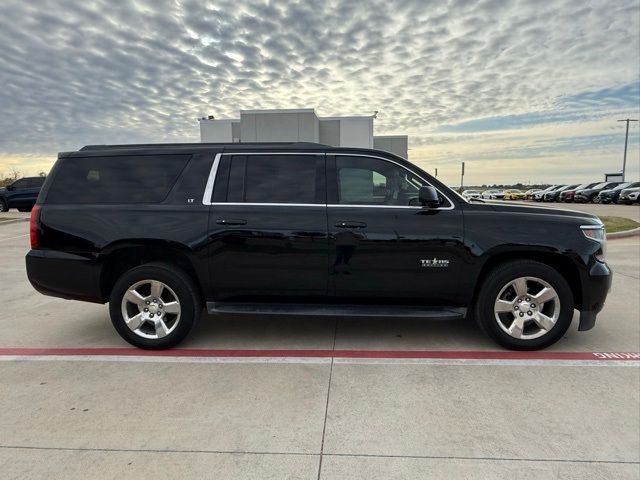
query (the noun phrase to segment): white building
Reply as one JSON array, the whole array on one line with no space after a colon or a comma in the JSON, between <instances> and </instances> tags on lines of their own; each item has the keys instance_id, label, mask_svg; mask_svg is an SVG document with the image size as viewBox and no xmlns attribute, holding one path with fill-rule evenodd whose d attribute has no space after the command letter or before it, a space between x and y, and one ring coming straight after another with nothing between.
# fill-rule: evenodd
<instances>
[{"instance_id":1,"label":"white building","mask_svg":"<svg viewBox=\"0 0 640 480\"><path fill-rule=\"evenodd\" d=\"M409 138L405 135L383 136L374 136L373 131L374 116L318 117L313 109L278 109L274 110L240 110L240 119L200 119L201 142L213 143L274 142L312 142L335 146L367 148L373 148L388 151L407 159Z\"/></svg>"}]
</instances>

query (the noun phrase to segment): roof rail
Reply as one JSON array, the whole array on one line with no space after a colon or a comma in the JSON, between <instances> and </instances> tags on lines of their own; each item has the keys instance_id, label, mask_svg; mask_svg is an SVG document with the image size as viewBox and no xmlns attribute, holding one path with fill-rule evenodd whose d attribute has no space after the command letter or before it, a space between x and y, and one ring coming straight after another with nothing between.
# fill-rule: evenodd
<instances>
[{"instance_id":1,"label":"roof rail","mask_svg":"<svg viewBox=\"0 0 640 480\"><path fill-rule=\"evenodd\" d=\"M246 142L238 143L222 142L220 143L168 143L146 144L126 144L104 145L87 145L81 148L79 151L97 150L120 149L147 148L164 148L187 147L204 147L211 146L215 147L228 146L243 146L241 145L254 146L260 145L263 146L281 146L285 145L290 146L323 147L331 148L329 145L311 142Z\"/></svg>"}]
</instances>

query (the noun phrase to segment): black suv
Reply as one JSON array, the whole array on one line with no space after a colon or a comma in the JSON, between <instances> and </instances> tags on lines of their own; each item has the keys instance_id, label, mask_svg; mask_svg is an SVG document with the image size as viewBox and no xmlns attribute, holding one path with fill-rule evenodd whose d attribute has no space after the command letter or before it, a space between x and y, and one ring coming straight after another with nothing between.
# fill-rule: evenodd
<instances>
[{"instance_id":1,"label":"black suv","mask_svg":"<svg viewBox=\"0 0 640 480\"><path fill-rule=\"evenodd\" d=\"M203 144L92 146L60 155L43 188L31 216L31 249L26 258L28 277L37 291L58 297L109 304L113 324L124 340L143 348L168 348L186 338L204 307L210 313L298 314L473 318L488 335L506 348L526 350L544 348L561 338L571 324L574 308L580 311L579 331L592 328L610 287L612 273L604 261L605 228L597 217L584 213L483 201L469 202L413 164L387 152L298 143L284 144Z\"/></svg>"},{"instance_id":2,"label":"black suv","mask_svg":"<svg viewBox=\"0 0 640 480\"><path fill-rule=\"evenodd\" d=\"M36 202L37 198L45 180L45 177L25 177L15 181L11 184L3 188L0 188L0 212L8 211L12 207L24 212L30 211Z\"/></svg>"}]
</instances>

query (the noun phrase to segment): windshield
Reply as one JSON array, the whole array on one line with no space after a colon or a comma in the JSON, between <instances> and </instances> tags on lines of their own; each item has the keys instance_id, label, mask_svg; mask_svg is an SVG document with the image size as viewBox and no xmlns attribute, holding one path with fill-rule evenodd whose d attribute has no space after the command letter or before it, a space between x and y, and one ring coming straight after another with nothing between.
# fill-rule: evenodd
<instances>
[{"instance_id":1,"label":"windshield","mask_svg":"<svg viewBox=\"0 0 640 480\"><path fill-rule=\"evenodd\" d=\"M621 184L613 188L613 190L621 190L628 187L632 185L632 182L628 182Z\"/></svg>"},{"instance_id":2,"label":"windshield","mask_svg":"<svg viewBox=\"0 0 640 480\"><path fill-rule=\"evenodd\" d=\"M598 184L593 187L594 189L598 189L603 188L607 186L608 182L605 182Z\"/></svg>"}]
</instances>

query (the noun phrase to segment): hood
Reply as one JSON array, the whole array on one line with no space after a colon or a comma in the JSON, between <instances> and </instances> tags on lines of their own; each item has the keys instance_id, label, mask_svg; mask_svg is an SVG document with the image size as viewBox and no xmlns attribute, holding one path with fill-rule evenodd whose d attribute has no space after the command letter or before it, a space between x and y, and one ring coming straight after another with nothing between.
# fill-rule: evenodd
<instances>
[{"instance_id":1,"label":"hood","mask_svg":"<svg viewBox=\"0 0 640 480\"><path fill-rule=\"evenodd\" d=\"M631 187L633 188L628 188L621 191L624 192L628 193L640 191L640 187Z\"/></svg>"},{"instance_id":2,"label":"hood","mask_svg":"<svg viewBox=\"0 0 640 480\"><path fill-rule=\"evenodd\" d=\"M614 189L607 189L605 190L601 190L600 193L599 191L600 195L606 195L615 193Z\"/></svg>"},{"instance_id":3,"label":"hood","mask_svg":"<svg viewBox=\"0 0 640 480\"><path fill-rule=\"evenodd\" d=\"M472 204L475 210L491 210L496 212L529 214L559 217L571 217L576 220L590 224L601 224L600 219L595 215L584 212L550 207L533 206L523 205L518 203L498 202L484 201L486 202L481 204L477 203Z\"/></svg>"}]
</instances>

